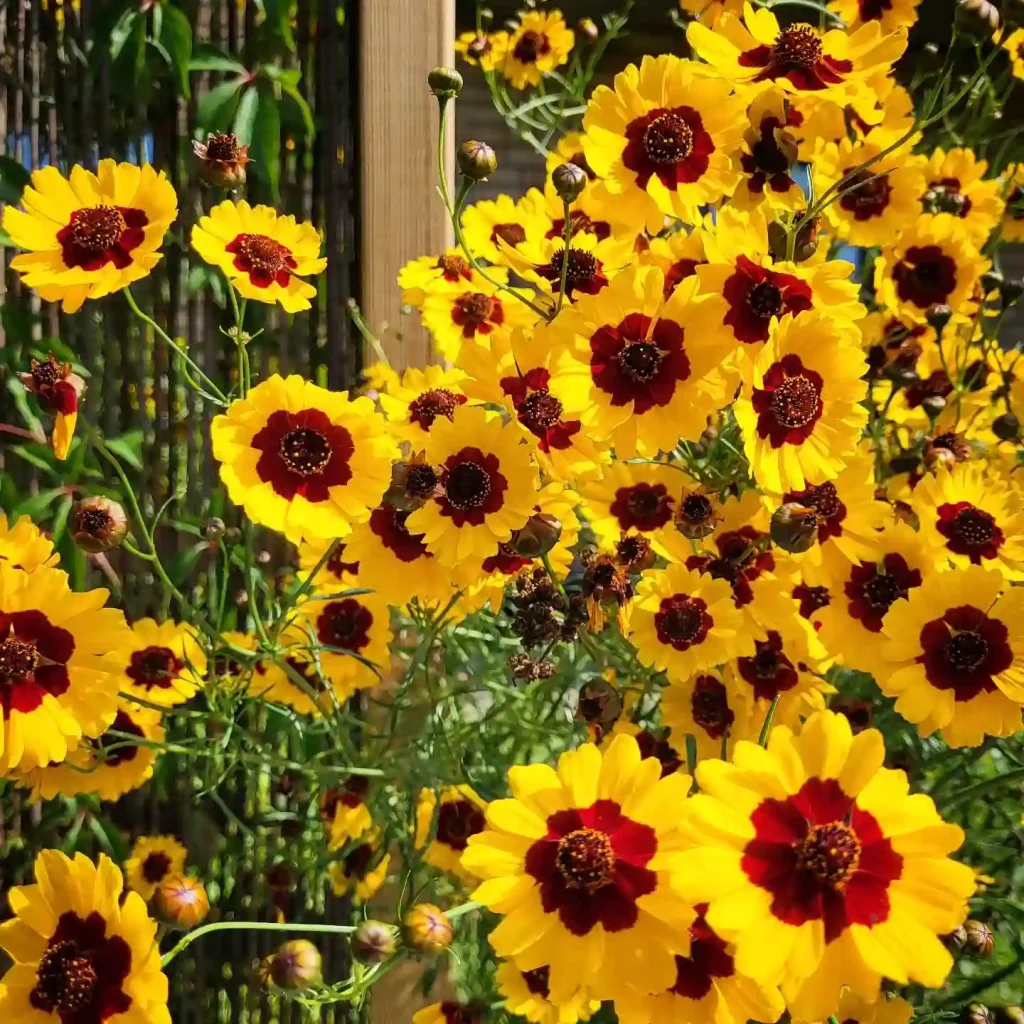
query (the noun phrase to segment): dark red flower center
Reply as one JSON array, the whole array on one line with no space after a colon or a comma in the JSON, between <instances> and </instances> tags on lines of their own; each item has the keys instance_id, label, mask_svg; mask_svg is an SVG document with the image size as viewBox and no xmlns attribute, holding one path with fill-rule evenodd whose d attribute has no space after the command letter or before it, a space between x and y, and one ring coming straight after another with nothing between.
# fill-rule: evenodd
<instances>
[{"instance_id":1,"label":"dark red flower center","mask_svg":"<svg viewBox=\"0 0 1024 1024\"><path fill-rule=\"evenodd\" d=\"M453 254L443 254L438 258L436 266L442 271L442 276L451 283L457 283L461 277L469 281L472 276L471 268L468 263L463 257Z\"/></svg>"},{"instance_id":2,"label":"dark red flower center","mask_svg":"<svg viewBox=\"0 0 1024 1024\"><path fill-rule=\"evenodd\" d=\"M795 429L804 427L816 417L820 400L819 390L813 381L802 375L787 377L774 390L771 401L771 410L777 422L786 428Z\"/></svg>"},{"instance_id":3,"label":"dark red flower center","mask_svg":"<svg viewBox=\"0 0 1024 1024\"><path fill-rule=\"evenodd\" d=\"M143 877L147 882L155 884L161 881L169 871L171 866L171 860L167 854L160 852L155 852L148 855L142 864L141 871Z\"/></svg>"},{"instance_id":4,"label":"dark red flower center","mask_svg":"<svg viewBox=\"0 0 1024 1024\"><path fill-rule=\"evenodd\" d=\"M125 674L138 685L150 689L154 688L165 689L172 687L172 681L185 669L185 661L168 647L153 645L132 653L130 662Z\"/></svg>"},{"instance_id":5,"label":"dark red flower center","mask_svg":"<svg viewBox=\"0 0 1024 1024\"><path fill-rule=\"evenodd\" d=\"M651 543L645 536L638 534L622 536L616 544L616 557L620 563L636 571L640 571L637 567L644 568L651 559Z\"/></svg>"},{"instance_id":6,"label":"dark red flower center","mask_svg":"<svg viewBox=\"0 0 1024 1024\"><path fill-rule=\"evenodd\" d=\"M531 970L522 972L524 982L531 993L539 996L543 999L547 999L550 993L550 969L547 965Z\"/></svg>"},{"instance_id":7,"label":"dark red flower center","mask_svg":"<svg viewBox=\"0 0 1024 1024\"><path fill-rule=\"evenodd\" d=\"M444 492L440 500L443 512L459 526L469 523L476 525L483 523L486 515L495 512L501 508L508 481L501 472L497 455L483 453L480 449L467 447L446 460L441 482Z\"/></svg>"},{"instance_id":8,"label":"dark red flower center","mask_svg":"<svg viewBox=\"0 0 1024 1024\"><path fill-rule=\"evenodd\" d=\"M92 741L99 761L106 767L115 767L135 759L139 750L139 745L127 740L122 735L112 735L113 733L129 735L141 739L146 739L143 731L123 710L119 710L107 733Z\"/></svg>"},{"instance_id":9,"label":"dark red flower center","mask_svg":"<svg viewBox=\"0 0 1024 1024\"><path fill-rule=\"evenodd\" d=\"M681 106L670 109L657 108L630 122L625 129L627 143L622 155L623 166L635 173L637 185L644 189L655 174L668 189L675 190L678 185L695 183L706 171L715 148L713 140L705 128L700 113L693 107Z\"/></svg>"},{"instance_id":10,"label":"dark red flower center","mask_svg":"<svg viewBox=\"0 0 1024 1024\"><path fill-rule=\"evenodd\" d=\"M761 267L743 254L737 258L735 272L728 277L721 288L729 307L723 322L733 330L738 339L746 344L762 343L768 339L771 319L812 309L812 292L809 285L798 277Z\"/></svg>"},{"instance_id":11,"label":"dark red flower center","mask_svg":"<svg viewBox=\"0 0 1024 1024\"><path fill-rule=\"evenodd\" d=\"M655 628L660 642L671 646L677 650L684 651L697 644L703 642L714 623L712 616L708 614L706 602L699 598L677 594L662 600L654 619Z\"/></svg>"},{"instance_id":12,"label":"dark red flower center","mask_svg":"<svg viewBox=\"0 0 1024 1024\"><path fill-rule=\"evenodd\" d=\"M968 502L943 503L937 508L938 518L936 529L946 540L946 546L953 553L968 556L973 564L981 564L982 560L998 557L999 550L1006 538L992 515Z\"/></svg>"},{"instance_id":13,"label":"dark red flower center","mask_svg":"<svg viewBox=\"0 0 1024 1024\"><path fill-rule=\"evenodd\" d=\"M281 460L292 473L304 477L315 476L323 473L330 461L332 453L329 440L322 434L307 428L297 428L288 432L281 438L279 452Z\"/></svg>"},{"instance_id":14,"label":"dark red flower center","mask_svg":"<svg viewBox=\"0 0 1024 1024\"><path fill-rule=\"evenodd\" d=\"M714 505L707 495L697 492L691 492L684 497L681 503L679 511L680 516L690 523L701 523L705 522L714 515Z\"/></svg>"},{"instance_id":15,"label":"dark red flower center","mask_svg":"<svg viewBox=\"0 0 1024 1024\"><path fill-rule=\"evenodd\" d=\"M69 223L57 232L57 241L62 245L62 261L67 267L95 271L111 263L118 269L124 269L132 263L130 253L144 241L144 228L149 222L144 212L138 209L99 205L76 210L72 213Z\"/></svg>"},{"instance_id":16,"label":"dark red flower center","mask_svg":"<svg viewBox=\"0 0 1024 1024\"><path fill-rule=\"evenodd\" d=\"M517 61L523 64L530 64L535 63L541 57L551 52L551 45L547 34L529 30L522 33L513 49L513 55Z\"/></svg>"},{"instance_id":17,"label":"dark red flower center","mask_svg":"<svg viewBox=\"0 0 1024 1024\"><path fill-rule=\"evenodd\" d=\"M887 173L878 173L872 170L859 171L851 180L851 189L844 192L840 200L840 205L851 213L858 222L879 216L884 212L890 201L891 188Z\"/></svg>"},{"instance_id":18,"label":"dark red flower center","mask_svg":"<svg viewBox=\"0 0 1024 1024\"><path fill-rule=\"evenodd\" d=\"M728 702L728 695L724 684L713 675L697 676L691 697L691 715L695 724L713 739L720 739L733 723L735 716Z\"/></svg>"},{"instance_id":19,"label":"dark red flower center","mask_svg":"<svg viewBox=\"0 0 1024 1024\"><path fill-rule=\"evenodd\" d=\"M780 144L777 132L785 126L777 117L764 117L758 127L758 139L751 148L752 167L770 178L787 174L791 165L791 160Z\"/></svg>"},{"instance_id":20,"label":"dark red flower center","mask_svg":"<svg viewBox=\"0 0 1024 1024\"><path fill-rule=\"evenodd\" d=\"M615 857L609 836L603 832L590 828L582 828L565 835L559 840L556 858L556 865L564 880L566 886L571 889L584 889L591 892L608 884L611 879L615 862Z\"/></svg>"},{"instance_id":21,"label":"dark red flower center","mask_svg":"<svg viewBox=\"0 0 1024 1024\"><path fill-rule=\"evenodd\" d=\"M608 281L601 273L601 265L593 253L582 249L570 247L567 262L564 248L556 251L549 263L539 269L540 275L554 285L556 293L560 290L562 273L565 269L566 295L571 298L574 291L582 291L588 294L595 294Z\"/></svg>"},{"instance_id":22,"label":"dark red flower center","mask_svg":"<svg viewBox=\"0 0 1024 1024\"><path fill-rule=\"evenodd\" d=\"M36 984L29 994L29 1003L36 1011L58 1016L62 1024L101 1024L112 1016L128 1013L133 1001L122 987L132 967L132 950L124 938L106 935L107 922L99 913L93 912L84 919L72 911L61 916L36 969Z\"/></svg>"},{"instance_id":23,"label":"dark red flower center","mask_svg":"<svg viewBox=\"0 0 1024 1024\"><path fill-rule=\"evenodd\" d=\"M876 20L881 20L885 11L892 9L892 0L858 0L860 12L861 20L865 22Z\"/></svg>"},{"instance_id":24,"label":"dark red flower center","mask_svg":"<svg viewBox=\"0 0 1024 1024\"><path fill-rule=\"evenodd\" d=\"M646 382L652 379L657 373L662 359L662 355L654 344L647 342L636 342L623 348L618 357L622 372L633 380L639 382Z\"/></svg>"},{"instance_id":25,"label":"dark red flower center","mask_svg":"<svg viewBox=\"0 0 1024 1024\"><path fill-rule=\"evenodd\" d=\"M31 374L34 382L39 389L44 390L52 387L60 381L64 381L66 374L65 365L57 361L52 353L47 360L41 362L33 361L31 368Z\"/></svg>"},{"instance_id":26,"label":"dark red flower center","mask_svg":"<svg viewBox=\"0 0 1024 1024\"><path fill-rule=\"evenodd\" d=\"M836 887L844 885L856 869L860 858L860 844L856 834L849 825L839 822L812 826L805 837L795 848L797 869L811 873L819 882Z\"/></svg>"},{"instance_id":27,"label":"dark red flower center","mask_svg":"<svg viewBox=\"0 0 1024 1024\"><path fill-rule=\"evenodd\" d=\"M487 334L504 322L504 313L501 299L481 293L469 293L459 296L455 299L451 315L454 323L462 328L462 333L465 338L471 338L477 333Z\"/></svg>"},{"instance_id":28,"label":"dark red flower center","mask_svg":"<svg viewBox=\"0 0 1024 1024\"><path fill-rule=\"evenodd\" d=\"M519 223L506 223L495 225L492 231L491 240L494 244L499 238L514 247L526 241L527 235L525 230Z\"/></svg>"},{"instance_id":29,"label":"dark red flower center","mask_svg":"<svg viewBox=\"0 0 1024 1024\"><path fill-rule=\"evenodd\" d=\"M769 319L774 316L779 316L783 308L783 297L780 288L770 280L764 280L754 285L747 297L747 306L755 316L764 319Z\"/></svg>"},{"instance_id":30,"label":"dark red flower center","mask_svg":"<svg viewBox=\"0 0 1024 1024\"><path fill-rule=\"evenodd\" d=\"M643 135L643 146L648 159L654 164L663 165L674 165L687 158L693 150L694 134L688 123L676 113L667 113L658 117L647 126Z\"/></svg>"},{"instance_id":31,"label":"dark red flower center","mask_svg":"<svg viewBox=\"0 0 1024 1024\"><path fill-rule=\"evenodd\" d=\"M476 463L466 462L457 466L448 474L445 486L446 494L450 503L457 508L464 511L478 508L484 504L489 493L491 484L490 476L484 468Z\"/></svg>"},{"instance_id":32,"label":"dark red flower center","mask_svg":"<svg viewBox=\"0 0 1024 1024\"><path fill-rule=\"evenodd\" d=\"M782 29L773 46L761 45L740 54L739 60L740 66L764 69L752 80L758 82L786 78L799 89L815 91L843 81L846 74L854 69L851 61L835 58L825 53L822 41L816 29L805 23L797 23Z\"/></svg>"},{"instance_id":33,"label":"dark red flower center","mask_svg":"<svg viewBox=\"0 0 1024 1024\"><path fill-rule=\"evenodd\" d=\"M281 409L271 414L263 428L254 435L250 446L261 453L256 466L257 473L262 481L271 483L276 494L289 501L299 494L311 502L326 501L330 496L330 488L348 483L352 475L349 461L355 449L351 434L343 426L333 423L321 409L309 409L294 413Z\"/></svg>"},{"instance_id":34,"label":"dark red flower center","mask_svg":"<svg viewBox=\"0 0 1024 1024\"><path fill-rule=\"evenodd\" d=\"M560 423L563 409L562 403L546 389L541 389L530 393L517 407L517 413L520 420L525 427L537 436L543 437L549 429Z\"/></svg>"},{"instance_id":35,"label":"dark red flower center","mask_svg":"<svg viewBox=\"0 0 1024 1024\"><path fill-rule=\"evenodd\" d=\"M923 665L928 682L939 690L953 690L956 701L968 701L983 692L993 692L997 688L993 677L1006 670L1013 664L1014 656L1009 643L1009 631L1003 622L972 606L965 605L948 609L941 617L924 624L920 634L921 653L916 660Z\"/></svg>"},{"instance_id":36,"label":"dark red flower center","mask_svg":"<svg viewBox=\"0 0 1024 1024\"><path fill-rule=\"evenodd\" d=\"M941 213L949 213L959 217L967 217L973 205L970 199L963 194L960 180L956 178L945 178L928 184L927 203L930 212Z\"/></svg>"},{"instance_id":37,"label":"dark red flower center","mask_svg":"<svg viewBox=\"0 0 1024 1024\"><path fill-rule=\"evenodd\" d=\"M222 162L233 162L239 158L239 146L237 137L231 133L209 133L206 145L206 159Z\"/></svg>"},{"instance_id":38,"label":"dark red flower center","mask_svg":"<svg viewBox=\"0 0 1024 1024\"><path fill-rule=\"evenodd\" d=\"M737 666L740 676L753 687L755 698L770 700L796 686L799 681L799 675L795 666L783 650L783 639L777 631L769 630L766 640L755 640L755 655L737 659Z\"/></svg>"},{"instance_id":39,"label":"dark red flower center","mask_svg":"<svg viewBox=\"0 0 1024 1024\"><path fill-rule=\"evenodd\" d=\"M773 449L785 443L800 444L810 435L823 410L821 395L823 381L820 375L804 367L798 355L789 354L769 368L764 377L763 387L754 389L752 399L754 410L758 413L757 430L762 438L769 439Z\"/></svg>"},{"instance_id":40,"label":"dark red flower center","mask_svg":"<svg viewBox=\"0 0 1024 1024\"><path fill-rule=\"evenodd\" d=\"M244 233L237 236L225 247L227 252L232 253L235 257L233 264L236 269L248 274L250 282L257 287L268 287L275 282L283 287L287 287L293 270L298 266L290 249L271 238L261 234Z\"/></svg>"},{"instance_id":41,"label":"dark red flower center","mask_svg":"<svg viewBox=\"0 0 1024 1024\"><path fill-rule=\"evenodd\" d=\"M935 304L944 304L957 287L957 267L955 259L946 254L939 245L910 246L903 257L893 268L892 273L900 299L924 310Z\"/></svg>"},{"instance_id":42,"label":"dark red flower center","mask_svg":"<svg viewBox=\"0 0 1024 1024\"><path fill-rule=\"evenodd\" d=\"M787 27L781 31L773 47L773 59L778 67L797 68L809 70L815 67L822 58L823 54L822 42L816 30L810 24L798 23Z\"/></svg>"},{"instance_id":43,"label":"dark red flower center","mask_svg":"<svg viewBox=\"0 0 1024 1024\"><path fill-rule=\"evenodd\" d=\"M829 605L830 601L830 594L828 588L824 586L812 587L802 583L793 589L793 596L798 602L800 615L807 619L811 618L816 611Z\"/></svg>"},{"instance_id":44,"label":"dark red flower center","mask_svg":"<svg viewBox=\"0 0 1024 1024\"><path fill-rule=\"evenodd\" d=\"M419 394L409 405L409 419L427 432L439 416L453 420L455 408L467 402L467 396L456 394L446 389L432 389Z\"/></svg>"},{"instance_id":45,"label":"dark red flower center","mask_svg":"<svg viewBox=\"0 0 1024 1024\"><path fill-rule=\"evenodd\" d=\"M373 613L353 597L326 603L317 619L317 635L320 642L326 646L357 652L370 643L369 632L373 622Z\"/></svg>"},{"instance_id":46,"label":"dark red flower center","mask_svg":"<svg viewBox=\"0 0 1024 1024\"><path fill-rule=\"evenodd\" d=\"M814 512L817 523L817 539L821 544L833 537L837 537L843 535L843 525L848 511L845 503L841 501L834 483L828 482L820 485L809 487L801 491L789 492L784 497L784 501L788 503L795 502Z\"/></svg>"},{"instance_id":47,"label":"dark red flower center","mask_svg":"<svg viewBox=\"0 0 1024 1024\"><path fill-rule=\"evenodd\" d=\"M442 803L438 815L437 840L455 850L462 851L467 847L469 838L483 831L486 825L484 814L471 800L459 799Z\"/></svg>"},{"instance_id":48,"label":"dark red flower center","mask_svg":"<svg viewBox=\"0 0 1024 1024\"><path fill-rule=\"evenodd\" d=\"M9 637L0 642L0 678L9 684L15 684L23 681L32 674L39 663L39 654L34 642L20 640L15 637Z\"/></svg>"}]
</instances>

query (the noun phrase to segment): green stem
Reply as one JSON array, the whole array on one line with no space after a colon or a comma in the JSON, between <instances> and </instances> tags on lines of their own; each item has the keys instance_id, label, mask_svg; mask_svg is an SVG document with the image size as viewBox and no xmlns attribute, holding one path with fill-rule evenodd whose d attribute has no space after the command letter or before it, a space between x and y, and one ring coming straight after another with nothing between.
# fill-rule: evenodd
<instances>
[{"instance_id":1,"label":"green stem","mask_svg":"<svg viewBox=\"0 0 1024 1024\"><path fill-rule=\"evenodd\" d=\"M217 922L202 926L186 935L167 953L161 958L161 967L165 968L182 952L190 945L205 935L220 931L233 930L246 930L280 932L297 932L327 934L350 934L356 930L354 926L344 926L320 924L286 923L279 923L248 921L239 922L229 921L225 922Z\"/></svg>"},{"instance_id":2,"label":"green stem","mask_svg":"<svg viewBox=\"0 0 1024 1024\"><path fill-rule=\"evenodd\" d=\"M1011 770L993 778L980 781L957 791L945 803L945 810L970 800L980 793L997 788L1003 784L1024 781L1024 767Z\"/></svg>"},{"instance_id":3,"label":"green stem","mask_svg":"<svg viewBox=\"0 0 1024 1024\"><path fill-rule=\"evenodd\" d=\"M445 916L450 920L455 919L463 915L482 908L483 905L474 901L469 901L461 905L445 912Z\"/></svg>"},{"instance_id":4,"label":"green stem","mask_svg":"<svg viewBox=\"0 0 1024 1024\"><path fill-rule=\"evenodd\" d=\"M774 716L776 712L779 701L779 697L777 694L773 699L771 704L766 714L759 736L758 742L760 746L766 747Z\"/></svg>"},{"instance_id":5,"label":"green stem","mask_svg":"<svg viewBox=\"0 0 1024 1024\"><path fill-rule=\"evenodd\" d=\"M563 199L564 231L564 242L558 299L555 311L555 316L561 311L565 297L568 270L570 254L570 247L573 231L569 202Z\"/></svg>"}]
</instances>

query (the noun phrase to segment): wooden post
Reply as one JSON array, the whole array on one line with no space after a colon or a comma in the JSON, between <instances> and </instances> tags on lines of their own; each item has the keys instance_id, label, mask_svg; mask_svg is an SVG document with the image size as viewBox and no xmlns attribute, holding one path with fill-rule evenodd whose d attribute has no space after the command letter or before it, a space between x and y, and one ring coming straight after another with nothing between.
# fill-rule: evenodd
<instances>
[{"instance_id":1,"label":"wooden post","mask_svg":"<svg viewBox=\"0 0 1024 1024\"><path fill-rule=\"evenodd\" d=\"M451 228L436 189L437 102L427 87L427 73L437 65L454 65L455 0L362 0L360 11L361 167L362 311L372 330L387 324L381 340L392 366L424 365L428 361L429 339L416 314L400 319L401 296L396 283L397 271L412 257L439 252L452 243ZM450 131L447 158L450 180L453 150Z\"/></svg>"}]
</instances>

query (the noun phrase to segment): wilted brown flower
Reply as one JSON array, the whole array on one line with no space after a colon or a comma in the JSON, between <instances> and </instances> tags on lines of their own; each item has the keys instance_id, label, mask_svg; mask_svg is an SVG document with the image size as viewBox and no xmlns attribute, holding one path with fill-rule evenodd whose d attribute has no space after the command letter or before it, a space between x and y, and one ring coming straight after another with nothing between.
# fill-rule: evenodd
<instances>
[{"instance_id":1,"label":"wilted brown flower","mask_svg":"<svg viewBox=\"0 0 1024 1024\"><path fill-rule=\"evenodd\" d=\"M127 516L122 506L117 502L103 496L94 496L80 501L75 505L69 518L69 532L75 544L84 551L91 553L104 552L118 547L126 536L128 524Z\"/></svg>"},{"instance_id":2,"label":"wilted brown flower","mask_svg":"<svg viewBox=\"0 0 1024 1024\"><path fill-rule=\"evenodd\" d=\"M236 136L231 133L209 133L205 143L193 140L192 147L199 164L200 179L209 185L233 190L239 188L246 183L246 165L249 160L248 153L249 145L240 145Z\"/></svg>"},{"instance_id":3,"label":"wilted brown flower","mask_svg":"<svg viewBox=\"0 0 1024 1024\"><path fill-rule=\"evenodd\" d=\"M701 489L683 492L677 504L674 516L674 525L683 536L693 540L701 539L712 534L722 518L716 501Z\"/></svg>"},{"instance_id":4,"label":"wilted brown flower","mask_svg":"<svg viewBox=\"0 0 1024 1024\"><path fill-rule=\"evenodd\" d=\"M624 625L623 611L633 595L633 586L627 571L618 565L611 556L601 555L591 558L584 572L581 592L587 600L590 629L598 631L604 627L607 612L614 611L618 616L620 627Z\"/></svg>"}]
</instances>

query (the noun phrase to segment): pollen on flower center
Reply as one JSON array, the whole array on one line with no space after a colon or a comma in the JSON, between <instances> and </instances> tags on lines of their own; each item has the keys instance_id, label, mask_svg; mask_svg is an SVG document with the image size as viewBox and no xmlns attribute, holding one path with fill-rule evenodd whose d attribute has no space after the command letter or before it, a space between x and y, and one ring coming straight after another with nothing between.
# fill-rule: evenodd
<instances>
[{"instance_id":1,"label":"pollen on flower center","mask_svg":"<svg viewBox=\"0 0 1024 1024\"><path fill-rule=\"evenodd\" d=\"M660 610L656 615L656 627L660 636L675 646L684 648L703 639L712 620L706 615L704 602L687 596L676 595L671 598L662 601Z\"/></svg>"},{"instance_id":2,"label":"pollen on flower center","mask_svg":"<svg viewBox=\"0 0 1024 1024\"><path fill-rule=\"evenodd\" d=\"M889 608L898 598L907 596L907 591L893 575L877 572L864 585L862 590L864 598L871 607L880 610Z\"/></svg>"},{"instance_id":3,"label":"pollen on flower center","mask_svg":"<svg viewBox=\"0 0 1024 1024\"><path fill-rule=\"evenodd\" d=\"M773 391L771 401L771 410L776 420L785 427L796 429L807 425L814 420L818 410L819 395L816 386L803 374L785 378Z\"/></svg>"},{"instance_id":4,"label":"pollen on flower center","mask_svg":"<svg viewBox=\"0 0 1024 1024\"><path fill-rule=\"evenodd\" d=\"M694 140L693 132L688 123L677 114L667 113L655 119L645 130L643 140L645 154L652 163L659 165L672 165L677 164L688 158L692 152Z\"/></svg>"},{"instance_id":5,"label":"pollen on flower center","mask_svg":"<svg viewBox=\"0 0 1024 1024\"><path fill-rule=\"evenodd\" d=\"M40 960L37 970L37 983L31 994L32 1005L46 1013L59 1013L63 1019L65 1014L72 1014L88 1005L93 997L98 978L95 967L90 959L83 955L74 941L63 941L56 943L47 949Z\"/></svg>"},{"instance_id":6,"label":"pollen on flower center","mask_svg":"<svg viewBox=\"0 0 1024 1024\"><path fill-rule=\"evenodd\" d=\"M576 248L570 248L568 256L568 265L566 269L566 289L576 288L586 284L594 278L598 270L598 262L592 253ZM564 247L556 252L543 272L544 277L555 282L560 282L564 263L566 262Z\"/></svg>"},{"instance_id":7,"label":"pollen on flower center","mask_svg":"<svg viewBox=\"0 0 1024 1024\"><path fill-rule=\"evenodd\" d=\"M983 637L974 631L965 631L952 634L946 646L946 656L952 668L961 671L970 671L976 669L984 662L989 650L989 645Z\"/></svg>"},{"instance_id":8,"label":"pollen on flower center","mask_svg":"<svg viewBox=\"0 0 1024 1024\"><path fill-rule=\"evenodd\" d=\"M811 827L803 840L794 845L797 867L811 874L822 883L838 888L842 887L856 870L859 863L861 848L860 842L852 828L840 821Z\"/></svg>"},{"instance_id":9,"label":"pollen on flower center","mask_svg":"<svg viewBox=\"0 0 1024 1024\"><path fill-rule=\"evenodd\" d=\"M714 506L707 495L695 492L687 495L682 503L680 511L683 518L691 522L703 522L714 514Z\"/></svg>"},{"instance_id":10,"label":"pollen on flower center","mask_svg":"<svg viewBox=\"0 0 1024 1024\"><path fill-rule=\"evenodd\" d=\"M764 319L769 319L773 316L779 316L783 309L783 296L781 291L776 285L769 281L761 281L754 285L747 297L747 303L748 307L754 315Z\"/></svg>"},{"instance_id":11,"label":"pollen on flower center","mask_svg":"<svg viewBox=\"0 0 1024 1024\"><path fill-rule=\"evenodd\" d=\"M432 496L437 488L438 480L437 474L433 467L427 464L415 464L410 467L406 483L406 490L411 496L424 498Z\"/></svg>"},{"instance_id":12,"label":"pollen on flower center","mask_svg":"<svg viewBox=\"0 0 1024 1024\"><path fill-rule=\"evenodd\" d=\"M582 828L565 835L558 843L556 862L558 869L569 888L582 889L592 892L609 883L612 877L616 857L607 834L590 828Z\"/></svg>"},{"instance_id":13,"label":"pollen on flower center","mask_svg":"<svg viewBox=\"0 0 1024 1024\"><path fill-rule=\"evenodd\" d=\"M281 438L279 452L281 460L290 471L302 477L314 476L323 473L332 456L332 448L326 437L314 430L299 427L289 431Z\"/></svg>"},{"instance_id":14,"label":"pollen on flower center","mask_svg":"<svg viewBox=\"0 0 1024 1024\"><path fill-rule=\"evenodd\" d=\"M437 261L437 268L442 270L445 276L455 279L469 271L469 264L463 257L452 254L442 254Z\"/></svg>"},{"instance_id":15,"label":"pollen on flower center","mask_svg":"<svg viewBox=\"0 0 1024 1024\"><path fill-rule=\"evenodd\" d=\"M531 392L517 407L517 414L522 424L535 435L542 436L546 431L560 422L563 410L562 403L545 389Z\"/></svg>"},{"instance_id":16,"label":"pollen on flower center","mask_svg":"<svg viewBox=\"0 0 1024 1024\"><path fill-rule=\"evenodd\" d=\"M959 511L951 525L951 531L956 538L966 545L971 546L979 546L989 544L996 535L995 520L990 513L972 506Z\"/></svg>"},{"instance_id":17,"label":"pollen on flower center","mask_svg":"<svg viewBox=\"0 0 1024 1024\"><path fill-rule=\"evenodd\" d=\"M12 680L16 681L25 679L32 673L39 663L39 656L35 643L23 641L13 637L0 641L0 680Z\"/></svg>"},{"instance_id":18,"label":"pollen on flower center","mask_svg":"<svg viewBox=\"0 0 1024 1024\"><path fill-rule=\"evenodd\" d=\"M545 33L528 30L522 34L513 50L513 55L518 62L525 64L535 63L539 58L548 54L551 49L550 41Z\"/></svg>"},{"instance_id":19,"label":"pollen on flower center","mask_svg":"<svg viewBox=\"0 0 1024 1024\"><path fill-rule=\"evenodd\" d=\"M79 523L80 529L84 532L91 535L101 535L112 528L112 518L108 512L100 508L87 508L82 511Z\"/></svg>"},{"instance_id":20,"label":"pollen on flower center","mask_svg":"<svg viewBox=\"0 0 1024 1024\"><path fill-rule=\"evenodd\" d=\"M472 293L459 297L456 301L456 306L466 324L476 327L480 326L492 319L495 308L495 300L491 297L481 293Z\"/></svg>"},{"instance_id":21,"label":"pollen on flower center","mask_svg":"<svg viewBox=\"0 0 1024 1024\"><path fill-rule=\"evenodd\" d=\"M291 255L288 249L268 236L257 234L242 234L236 241L237 251L249 264L251 268L262 271L273 277L288 267L288 261Z\"/></svg>"},{"instance_id":22,"label":"pollen on flower center","mask_svg":"<svg viewBox=\"0 0 1024 1024\"><path fill-rule=\"evenodd\" d=\"M481 507L485 502L491 490L491 477L484 468L473 462L464 462L454 467L448 474L445 484L446 495L449 502L459 510L467 510Z\"/></svg>"},{"instance_id":23,"label":"pollen on flower center","mask_svg":"<svg viewBox=\"0 0 1024 1024\"><path fill-rule=\"evenodd\" d=\"M774 63L783 66L811 69L821 60L823 53L822 43L816 31L811 25L804 23L797 23L786 28L781 31L773 48Z\"/></svg>"},{"instance_id":24,"label":"pollen on flower center","mask_svg":"<svg viewBox=\"0 0 1024 1024\"><path fill-rule=\"evenodd\" d=\"M622 371L629 377L638 382L647 382L654 378L658 371L663 357L656 345L650 342L638 342L627 345L619 354L618 359Z\"/></svg>"},{"instance_id":25,"label":"pollen on flower center","mask_svg":"<svg viewBox=\"0 0 1024 1024\"><path fill-rule=\"evenodd\" d=\"M141 652L133 654L131 668L137 681L146 686L166 686L175 673L175 655L170 649L162 647L150 647Z\"/></svg>"},{"instance_id":26,"label":"pollen on flower center","mask_svg":"<svg viewBox=\"0 0 1024 1024\"><path fill-rule=\"evenodd\" d=\"M550 967L546 966L523 972L523 980L530 992L543 998L548 998L550 989L549 984Z\"/></svg>"},{"instance_id":27,"label":"pollen on flower center","mask_svg":"<svg viewBox=\"0 0 1024 1024\"><path fill-rule=\"evenodd\" d=\"M108 252L117 244L123 232L127 230L127 224L121 212L116 207L102 205L76 210L72 215L70 226L70 239L77 248L87 253L98 255Z\"/></svg>"},{"instance_id":28,"label":"pollen on flower center","mask_svg":"<svg viewBox=\"0 0 1024 1024\"><path fill-rule=\"evenodd\" d=\"M224 162L231 162L237 160L239 156L239 149L237 137L230 133L210 133L206 144L207 150L206 154L208 159Z\"/></svg>"},{"instance_id":29,"label":"pollen on flower center","mask_svg":"<svg viewBox=\"0 0 1024 1024\"><path fill-rule=\"evenodd\" d=\"M410 403L409 412L410 420L429 428L437 417L442 416L451 420L462 396L458 396L446 389L434 389L422 393Z\"/></svg>"}]
</instances>

